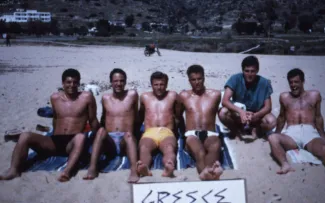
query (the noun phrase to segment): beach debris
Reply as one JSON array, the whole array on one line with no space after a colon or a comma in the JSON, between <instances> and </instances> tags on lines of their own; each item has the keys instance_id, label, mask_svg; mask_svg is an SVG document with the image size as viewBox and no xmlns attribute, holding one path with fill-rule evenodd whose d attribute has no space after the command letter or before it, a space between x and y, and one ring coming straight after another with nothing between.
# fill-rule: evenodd
<instances>
[{"instance_id":1,"label":"beach debris","mask_svg":"<svg viewBox=\"0 0 325 203\"><path fill-rule=\"evenodd\" d=\"M88 91L92 93L94 95L99 95L99 93L100 87L98 85L92 84L87 84L84 89L84 91Z\"/></svg>"},{"instance_id":2,"label":"beach debris","mask_svg":"<svg viewBox=\"0 0 325 203\"><path fill-rule=\"evenodd\" d=\"M5 132L4 138L5 142L11 141L16 142L17 142L19 138L21 133L22 133L22 131L18 129L14 129L6 131Z\"/></svg>"},{"instance_id":3,"label":"beach debris","mask_svg":"<svg viewBox=\"0 0 325 203\"><path fill-rule=\"evenodd\" d=\"M282 197L280 195L276 194L272 195L275 196L271 198L266 202L269 203L273 203L277 201L281 201L282 199Z\"/></svg>"}]
</instances>

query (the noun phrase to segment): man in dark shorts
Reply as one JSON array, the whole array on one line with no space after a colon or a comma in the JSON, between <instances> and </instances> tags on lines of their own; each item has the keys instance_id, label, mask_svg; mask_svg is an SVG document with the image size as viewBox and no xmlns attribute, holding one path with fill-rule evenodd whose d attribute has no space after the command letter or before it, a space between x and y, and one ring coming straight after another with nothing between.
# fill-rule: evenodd
<instances>
[{"instance_id":1,"label":"man in dark shorts","mask_svg":"<svg viewBox=\"0 0 325 203\"><path fill-rule=\"evenodd\" d=\"M179 125L184 126L184 120L182 115L185 110L186 118L186 132L182 132L186 138L186 149L196 161L196 167L201 180L218 180L223 171L219 162L219 158L221 146L219 135L216 131L215 122L219 104L221 99L221 92L213 89L207 89L204 85L204 70L202 66L198 65L193 65L188 68L187 72L188 78L192 88L191 90L183 90L179 95L179 100L181 104L177 109L177 113L179 120ZM185 130L181 128L181 132Z\"/></svg>"},{"instance_id":2,"label":"man in dark shorts","mask_svg":"<svg viewBox=\"0 0 325 203\"><path fill-rule=\"evenodd\" d=\"M79 92L78 88L80 84L80 73L74 69L66 69L62 75L63 92L56 92L51 95L51 100L53 111L53 128L54 126L53 136L45 136L30 132L25 132L21 134L17 144L13 152L12 157L11 165L9 169L5 174L0 176L0 180L9 180L21 175L22 166L28 155L28 149L30 148L37 152L38 154L46 156L64 155L69 156L68 162L66 167L58 178L58 181L64 182L69 180L71 177L71 172L76 166L84 148L86 137L84 133L82 133L88 120L93 132L97 131L99 127L99 123L96 117L96 104L95 99L90 92Z\"/></svg>"},{"instance_id":3,"label":"man in dark shorts","mask_svg":"<svg viewBox=\"0 0 325 203\"><path fill-rule=\"evenodd\" d=\"M112 93L103 95L102 100L103 107L101 123L102 127L99 129L94 142L90 166L87 175L83 178L86 180L91 180L98 176L98 171L97 166L100 153L104 152L108 156L112 156L124 154L126 153L131 164L130 175L128 179L128 183L136 183L139 179L136 168L137 156L136 143L134 135L135 121L138 110L138 93L134 90L124 90L127 79L126 73L121 69L116 68L111 71L110 76L110 81L113 89Z\"/></svg>"}]
</instances>

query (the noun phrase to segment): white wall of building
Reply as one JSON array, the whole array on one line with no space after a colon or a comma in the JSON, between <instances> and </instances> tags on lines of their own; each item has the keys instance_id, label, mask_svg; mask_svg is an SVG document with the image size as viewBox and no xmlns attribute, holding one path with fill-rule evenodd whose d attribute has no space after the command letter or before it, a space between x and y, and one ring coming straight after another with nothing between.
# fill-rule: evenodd
<instances>
[{"instance_id":1,"label":"white wall of building","mask_svg":"<svg viewBox=\"0 0 325 203\"><path fill-rule=\"evenodd\" d=\"M22 11L21 9L17 9L17 11L12 14L14 15L4 15L0 17L0 20L4 20L6 22L15 22L24 23L30 21L34 21L39 20L43 22L51 22L51 13L49 12L39 12L36 10L30 10Z\"/></svg>"}]
</instances>

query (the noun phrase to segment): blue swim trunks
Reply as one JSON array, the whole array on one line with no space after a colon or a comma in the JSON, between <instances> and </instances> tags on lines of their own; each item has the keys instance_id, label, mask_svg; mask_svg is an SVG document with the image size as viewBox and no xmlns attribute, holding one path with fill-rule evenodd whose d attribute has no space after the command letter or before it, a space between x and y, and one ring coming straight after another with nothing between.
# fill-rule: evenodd
<instances>
[{"instance_id":1,"label":"blue swim trunks","mask_svg":"<svg viewBox=\"0 0 325 203\"><path fill-rule=\"evenodd\" d=\"M120 145L120 144L125 134L125 132L109 132L108 135L114 140L116 147L116 151L119 156L121 152Z\"/></svg>"}]
</instances>

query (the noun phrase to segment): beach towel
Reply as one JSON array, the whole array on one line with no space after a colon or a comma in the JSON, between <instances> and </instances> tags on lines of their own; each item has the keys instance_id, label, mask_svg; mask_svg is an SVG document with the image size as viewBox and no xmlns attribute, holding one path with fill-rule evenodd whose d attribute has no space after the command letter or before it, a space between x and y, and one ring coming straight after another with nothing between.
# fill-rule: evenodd
<instances>
[{"instance_id":1,"label":"beach towel","mask_svg":"<svg viewBox=\"0 0 325 203\"><path fill-rule=\"evenodd\" d=\"M288 159L290 163L309 163L317 165L323 164L322 163L319 159L309 152L303 149L296 149L294 150L290 150L286 152Z\"/></svg>"},{"instance_id":2,"label":"beach towel","mask_svg":"<svg viewBox=\"0 0 325 203\"><path fill-rule=\"evenodd\" d=\"M67 161L68 157L55 156L43 159L39 156L32 150L30 150L28 157L26 170L29 171L45 170L46 171L62 171L66 166ZM109 160L105 155L101 155L99 162L99 171L104 173L107 172L119 170L130 169L130 162L126 156L116 156L112 159ZM183 147L185 141L182 136L179 136L178 143L177 159L176 168L178 170L195 167L195 162ZM223 135L220 135L221 142L222 146L221 151L220 161L224 169L233 169L234 167L231 155L229 153L228 147L225 140ZM86 152L80 160L78 165L78 169L86 169L89 167L90 159L90 155L92 148L93 134L89 131L86 147ZM163 169L162 153L157 153L153 158L151 169L153 170L158 169ZM52 136L52 132L47 132L49 133L44 133L45 136ZM217 131L219 132L219 126L216 126Z\"/></svg>"}]
</instances>

